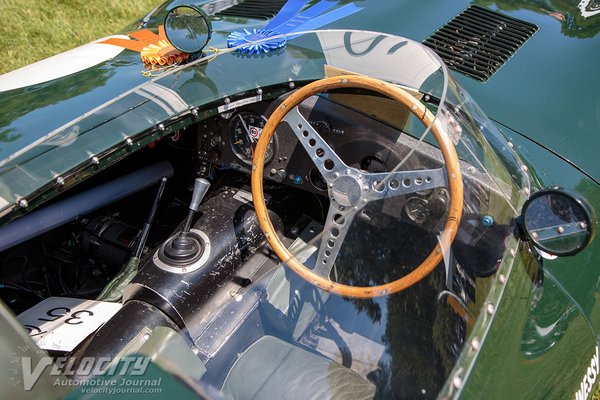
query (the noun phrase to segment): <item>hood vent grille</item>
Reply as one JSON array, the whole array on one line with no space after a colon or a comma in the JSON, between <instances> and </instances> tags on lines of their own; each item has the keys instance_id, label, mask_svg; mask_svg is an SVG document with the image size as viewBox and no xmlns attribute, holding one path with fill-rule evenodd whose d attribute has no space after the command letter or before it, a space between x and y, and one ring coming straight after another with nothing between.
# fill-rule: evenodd
<instances>
[{"instance_id":1,"label":"hood vent grille","mask_svg":"<svg viewBox=\"0 0 600 400\"><path fill-rule=\"evenodd\" d=\"M449 67L477 80L484 82L490 78L538 29L536 25L497 13L478 6L471 6L456 16L423 42L424 44L434 50L444 61Z\"/></svg>"},{"instance_id":2,"label":"hood vent grille","mask_svg":"<svg viewBox=\"0 0 600 400\"><path fill-rule=\"evenodd\" d=\"M275 16L281 9L288 0L247 0L221 11L216 14L216 16L239 17L245 18L264 19L269 19Z\"/></svg>"}]
</instances>

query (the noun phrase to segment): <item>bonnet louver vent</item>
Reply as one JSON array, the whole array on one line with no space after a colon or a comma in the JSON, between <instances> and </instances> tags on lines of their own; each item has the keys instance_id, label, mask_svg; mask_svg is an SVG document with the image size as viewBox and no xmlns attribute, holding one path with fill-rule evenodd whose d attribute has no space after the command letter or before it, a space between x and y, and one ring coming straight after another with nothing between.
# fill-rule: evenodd
<instances>
[{"instance_id":1,"label":"bonnet louver vent","mask_svg":"<svg viewBox=\"0 0 600 400\"><path fill-rule=\"evenodd\" d=\"M424 44L434 50L444 61L451 68L483 82L489 79L538 29L536 25L500 14L477 6L471 6L451 20L431 36L425 40Z\"/></svg>"},{"instance_id":2,"label":"bonnet louver vent","mask_svg":"<svg viewBox=\"0 0 600 400\"><path fill-rule=\"evenodd\" d=\"M216 14L218 16L241 17L259 19L269 19L275 16L281 9L288 0L247 0L228 8Z\"/></svg>"}]
</instances>

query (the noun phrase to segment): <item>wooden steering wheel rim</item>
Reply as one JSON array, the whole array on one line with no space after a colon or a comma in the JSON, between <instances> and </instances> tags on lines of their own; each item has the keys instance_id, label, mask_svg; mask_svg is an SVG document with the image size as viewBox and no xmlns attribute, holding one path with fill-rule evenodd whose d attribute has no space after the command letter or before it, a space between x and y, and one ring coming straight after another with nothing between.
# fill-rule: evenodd
<instances>
[{"instance_id":1,"label":"wooden steering wheel rim","mask_svg":"<svg viewBox=\"0 0 600 400\"><path fill-rule=\"evenodd\" d=\"M447 219L441 237L445 248L449 247L457 233L462 213L463 201L463 187L458 158L453 144L439 122L434 120L434 115L418 100L404 89L380 80L360 75L342 75L318 80L300 88L283 101L271 115L263 129L255 149L253 161L251 178L253 201L260 225L267 239L278 257L302 278L321 289L346 297L357 298L372 298L401 291L415 284L432 272L442 259L443 252L439 242L425 260L416 268L408 274L394 281L382 285L363 287L347 285L335 282L315 273L296 259L279 238L270 220L263 192L263 175L265 155L269 143L277 127L287 113L310 96L336 88L359 88L378 92L402 103L427 127L433 123L431 130L440 147L445 162L450 196Z\"/></svg>"}]
</instances>

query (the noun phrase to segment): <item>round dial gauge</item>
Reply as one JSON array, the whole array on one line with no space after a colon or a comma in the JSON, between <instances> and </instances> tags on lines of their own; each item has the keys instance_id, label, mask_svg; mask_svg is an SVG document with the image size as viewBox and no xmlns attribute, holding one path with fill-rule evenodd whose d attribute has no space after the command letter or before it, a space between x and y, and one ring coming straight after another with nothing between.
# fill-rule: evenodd
<instances>
[{"instance_id":1,"label":"round dial gauge","mask_svg":"<svg viewBox=\"0 0 600 400\"><path fill-rule=\"evenodd\" d=\"M257 113L246 111L241 111L233 116L230 123L230 133L229 137L232 150L241 161L251 165L254 153L254 149L266 122L265 118ZM273 137L269 144L265 158L265 164L268 164L273 158L275 151L275 142Z\"/></svg>"},{"instance_id":2,"label":"round dial gauge","mask_svg":"<svg viewBox=\"0 0 600 400\"><path fill-rule=\"evenodd\" d=\"M407 200L405 204L405 209L408 216L412 221L418 224L422 224L428 220L430 212L428 206L427 201L421 198L417 197L412 197Z\"/></svg>"}]
</instances>

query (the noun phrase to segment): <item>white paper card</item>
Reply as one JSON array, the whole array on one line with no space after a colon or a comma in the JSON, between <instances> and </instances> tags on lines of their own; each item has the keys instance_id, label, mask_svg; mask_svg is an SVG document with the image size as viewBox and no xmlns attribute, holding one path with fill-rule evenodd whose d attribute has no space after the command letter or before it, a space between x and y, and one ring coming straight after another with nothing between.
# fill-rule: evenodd
<instances>
[{"instance_id":1,"label":"white paper card","mask_svg":"<svg viewBox=\"0 0 600 400\"><path fill-rule=\"evenodd\" d=\"M16 317L25 327L36 344L42 349L67 352L71 351L87 337L112 317L123 305L119 303L102 302L93 300L60 297L50 297Z\"/></svg>"}]
</instances>

